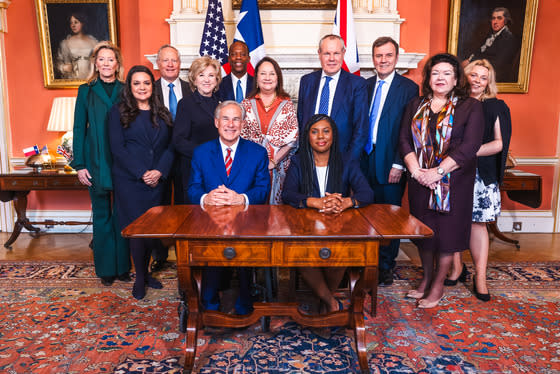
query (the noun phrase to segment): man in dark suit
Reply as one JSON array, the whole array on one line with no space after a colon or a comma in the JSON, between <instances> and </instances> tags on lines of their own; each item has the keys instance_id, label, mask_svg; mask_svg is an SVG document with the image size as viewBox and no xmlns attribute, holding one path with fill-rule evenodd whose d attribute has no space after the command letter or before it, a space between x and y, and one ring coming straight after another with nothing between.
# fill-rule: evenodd
<instances>
[{"instance_id":1,"label":"man in dark suit","mask_svg":"<svg viewBox=\"0 0 560 374\"><path fill-rule=\"evenodd\" d=\"M307 121L315 114L319 113L331 116L337 125L339 136L339 145L342 152L348 153L353 160L358 160L363 149L367 135L367 95L365 79L342 70L342 65L344 60L345 48L344 41L338 35L326 35L320 40L318 53L322 69L306 75L301 78L298 98L297 115L301 133Z\"/></svg>"},{"instance_id":2,"label":"man in dark suit","mask_svg":"<svg viewBox=\"0 0 560 374\"><path fill-rule=\"evenodd\" d=\"M241 102L253 88L253 77L247 73L247 66L250 60L249 50L247 45L241 41L234 41L229 48L229 56L228 58L231 69L231 73L224 77L221 82L217 95L222 101L231 100Z\"/></svg>"},{"instance_id":3,"label":"man in dark suit","mask_svg":"<svg viewBox=\"0 0 560 374\"><path fill-rule=\"evenodd\" d=\"M207 142L196 148L193 155L190 181L188 189L188 196L191 202L198 202L202 205L233 205L264 204L270 189L270 178L268 170L268 158L266 150L258 144L242 139L240 135L245 112L239 103L229 100L218 105L215 112L215 125L218 130L219 135L218 139ZM218 291L223 273L223 268L208 267L204 270L202 284L202 303L206 310L218 310L220 306ZM238 268L240 288L239 296L235 304L236 313L241 315L249 313L253 307L250 292L250 270L246 268Z\"/></svg>"},{"instance_id":4,"label":"man in dark suit","mask_svg":"<svg viewBox=\"0 0 560 374\"><path fill-rule=\"evenodd\" d=\"M176 114L177 104L182 97L190 94L189 84L185 81L179 78L180 68L180 56L178 50L169 44L164 44L158 51L156 63L160 72L161 78L155 82L154 92L171 112L174 120ZM156 272L162 270L167 267L168 248L162 245L161 247L154 248L152 252L153 261L151 267L151 272ZM164 204L171 204L172 184L175 188L175 191L182 191L182 185L179 178L175 178L175 171L178 157L175 157L174 165L166 183L163 201ZM183 193L175 194L173 199L175 204L183 204Z\"/></svg>"},{"instance_id":5,"label":"man in dark suit","mask_svg":"<svg viewBox=\"0 0 560 374\"><path fill-rule=\"evenodd\" d=\"M513 22L508 8L499 7L493 10L491 18L491 30L479 49L468 57L469 62L479 59L487 59L495 69L497 82L517 82L519 63L519 41L511 32L508 27Z\"/></svg>"},{"instance_id":6,"label":"man in dark suit","mask_svg":"<svg viewBox=\"0 0 560 374\"><path fill-rule=\"evenodd\" d=\"M369 124L366 137L367 141L362 153L360 162L362 170L374 192L374 203L391 204L400 206L406 182L403 174L404 164L398 152L399 131L404 109L411 99L418 96L419 90L418 85L409 79L397 74L395 70L398 59L399 47L397 42L389 37L380 37L373 42L372 49L372 56L377 75L367 80ZM389 285L393 283L393 270L398 252L400 240L392 240L389 246L382 246L379 252L380 256L379 265L379 285Z\"/></svg>"}]
</instances>

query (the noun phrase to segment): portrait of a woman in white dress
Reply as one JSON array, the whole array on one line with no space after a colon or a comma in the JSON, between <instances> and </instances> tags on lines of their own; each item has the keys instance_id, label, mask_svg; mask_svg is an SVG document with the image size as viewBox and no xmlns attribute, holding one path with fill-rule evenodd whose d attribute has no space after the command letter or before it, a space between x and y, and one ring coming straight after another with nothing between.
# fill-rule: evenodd
<instances>
[{"instance_id":1,"label":"portrait of a woman in white dress","mask_svg":"<svg viewBox=\"0 0 560 374\"><path fill-rule=\"evenodd\" d=\"M65 79L78 79L85 80L88 76L90 72L90 66L89 57L94 47L98 42L96 38L86 33L86 21L85 16L79 13L72 13L68 20L69 26L71 33L64 39L60 42L56 57L56 70L60 78Z\"/></svg>"}]
</instances>

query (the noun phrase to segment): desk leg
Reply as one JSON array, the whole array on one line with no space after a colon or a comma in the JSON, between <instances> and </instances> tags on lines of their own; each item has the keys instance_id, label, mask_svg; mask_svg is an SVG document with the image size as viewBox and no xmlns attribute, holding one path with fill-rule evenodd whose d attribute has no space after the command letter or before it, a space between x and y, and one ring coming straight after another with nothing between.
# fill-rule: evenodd
<instances>
[{"instance_id":1,"label":"desk leg","mask_svg":"<svg viewBox=\"0 0 560 374\"><path fill-rule=\"evenodd\" d=\"M520 249L519 241L517 240L506 237L499 229L496 221L492 221L494 222L489 222L488 221L487 226L494 235L499 239L505 242L514 244L516 246L517 250L521 250Z\"/></svg>"},{"instance_id":2,"label":"desk leg","mask_svg":"<svg viewBox=\"0 0 560 374\"><path fill-rule=\"evenodd\" d=\"M193 277L193 273L201 270L194 270L188 267L182 269L184 276L182 278L185 282L185 288L184 293L187 300L187 306L186 337L185 359L184 372L189 373L192 371L196 355L197 339L198 328L201 327L201 316L198 288L196 287L196 283Z\"/></svg>"},{"instance_id":3,"label":"desk leg","mask_svg":"<svg viewBox=\"0 0 560 374\"><path fill-rule=\"evenodd\" d=\"M377 269L374 267L365 267L362 276L358 281L352 293L351 302L351 322L354 328L356 345L359 363L362 373L370 373L368 365L366 339L364 312L364 302L367 294L366 290L370 288L373 285L372 298L372 303L375 302L377 286Z\"/></svg>"},{"instance_id":4,"label":"desk leg","mask_svg":"<svg viewBox=\"0 0 560 374\"><path fill-rule=\"evenodd\" d=\"M22 228L25 228L31 232L37 234L41 229L32 226L29 220L26 215L27 203L27 196L29 193L29 191L16 191L13 199L17 217L13 231L9 239L5 242L4 247L11 249L11 245L18 237L21 232Z\"/></svg>"}]
</instances>

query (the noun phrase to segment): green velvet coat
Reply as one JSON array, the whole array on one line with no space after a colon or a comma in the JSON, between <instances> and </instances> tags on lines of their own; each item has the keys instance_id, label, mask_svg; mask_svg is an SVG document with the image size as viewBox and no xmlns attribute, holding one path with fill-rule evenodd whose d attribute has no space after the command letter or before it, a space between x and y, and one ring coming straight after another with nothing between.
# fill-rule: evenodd
<instances>
[{"instance_id":1,"label":"green velvet coat","mask_svg":"<svg viewBox=\"0 0 560 374\"><path fill-rule=\"evenodd\" d=\"M94 188L100 188L104 190L112 190L111 165L111 155L107 132L107 117L110 109L119 99L123 84L117 80L110 98L108 97L99 79L92 84L84 84L79 87L75 110L73 134L73 160L70 165L76 170L87 169L92 177Z\"/></svg>"}]
</instances>

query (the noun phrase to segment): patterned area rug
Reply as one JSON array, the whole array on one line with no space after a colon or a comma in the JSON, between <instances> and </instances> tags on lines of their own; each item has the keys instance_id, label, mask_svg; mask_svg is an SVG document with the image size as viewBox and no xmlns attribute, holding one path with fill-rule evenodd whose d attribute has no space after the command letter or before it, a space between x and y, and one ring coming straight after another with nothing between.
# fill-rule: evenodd
<instances>
[{"instance_id":1,"label":"patterned area rug","mask_svg":"<svg viewBox=\"0 0 560 374\"><path fill-rule=\"evenodd\" d=\"M130 295L132 284L119 282L110 287L103 287L95 277L90 263L54 263L0 262L0 373L180 373L182 368L184 335L178 331L178 296L175 270L171 269L159 275L165 289L149 290L145 300L137 301ZM416 309L413 301L405 299L404 295L420 276L419 269L409 263L399 263L394 285L379 289L377 317L367 316L367 337L369 365L372 373L560 373L560 263L493 263L489 271L489 284L493 297L490 303L479 302L470 292L471 284L450 287L440 306L430 310ZM355 373L359 369L351 330L308 329L282 318L272 318L271 332L263 333L259 324L240 330L209 328L199 335L195 373Z\"/></svg>"}]
</instances>

